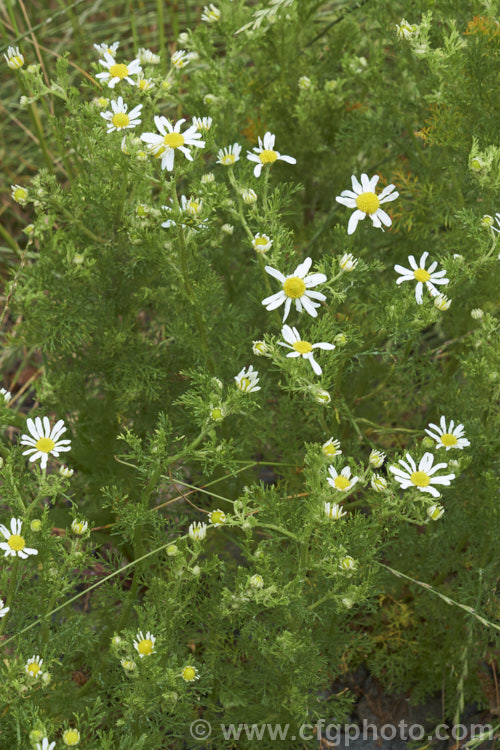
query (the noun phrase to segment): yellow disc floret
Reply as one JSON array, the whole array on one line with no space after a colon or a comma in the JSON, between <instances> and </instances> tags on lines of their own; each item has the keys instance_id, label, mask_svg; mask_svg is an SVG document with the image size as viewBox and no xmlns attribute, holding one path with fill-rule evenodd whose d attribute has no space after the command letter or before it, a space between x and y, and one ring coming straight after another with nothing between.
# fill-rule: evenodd
<instances>
[{"instance_id":1,"label":"yellow disc floret","mask_svg":"<svg viewBox=\"0 0 500 750\"><path fill-rule=\"evenodd\" d=\"M23 537L16 534L14 534L9 537L8 542L7 542L11 549L17 552L22 550L25 546L25 541Z\"/></svg>"},{"instance_id":2,"label":"yellow disc floret","mask_svg":"<svg viewBox=\"0 0 500 750\"><path fill-rule=\"evenodd\" d=\"M310 352L311 350L312 352L312 345L310 342L301 340L294 343L293 346L294 349L301 354L305 354Z\"/></svg>"},{"instance_id":3,"label":"yellow disc floret","mask_svg":"<svg viewBox=\"0 0 500 750\"><path fill-rule=\"evenodd\" d=\"M297 299L303 296L306 289L306 285L302 278L298 277L290 277L285 280L283 287L283 289L286 295L287 296L293 299Z\"/></svg>"},{"instance_id":4,"label":"yellow disc floret","mask_svg":"<svg viewBox=\"0 0 500 750\"><path fill-rule=\"evenodd\" d=\"M153 653L154 644L153 644L152 640L148 639L144 639L139 642L137 646L138 652L142 655L149 655Z\"/></svg>"},{"instance_id":5,"label":"yellow disc floret","mask_svg":"<svg viewBox=\"0 0 500 750\"><path fill-rule=\"evenodd\" d=\"M35 677L41 670L41 668L39 664L35 661L34 661L27 666L27 671L31 676Z\"/></svg>"},{"instance_id":6,"label":"yellow disc floret","mask_svg":"<svg viewBox=\"0 0 500 750\"><path fill-rule=\"evenodd\" d=\"M273 163L277 160L278 156L277 152L273 150L264 149L259 155L260 161L264 164L268 164Z\"/></svg>"},{"instance_id":7,"label":"yellow disc floret","mask_svg":"<svg viewBox=\"0 0 500 750\"><path fill-rule=\"evenodd\" d=\"M229 154L222 156L221 160L224 165L233 165L235 162L236 158L235 154Z\"/></svg>"},{"instance_id":8,"label":"yellow disc floret","mask_svg":"<svg viewBox=\"0 0 500 750\"><path fill-rule=\"evenodd\" d=\"M356 197L356 204L358 209L368 214L375 214L380 205L379 197L373 192L365 192Z\"/></svg>"},{"instance_id":9,"label":"yellow disc floret","mask_svg":"<svg viewBox=\"0 0 500 750\"><path fill-rule=\"evenodd\" d=\"M420 268L414 271L414 276L417 281L422 282L427 282L429 281L431 277L428 271L424 269Z\"/></svg>"},{"instance_id":10,"label":"yellow disc floret","mask_svg":"<svg viewBox=\"0 0 500 750\"><path fill-rule=\"evenodd\" d=\"M109 72L112 78L118 78L121 80L128 75L129 71L127 66L122 63L116 63L109 68Z\"/></svg>"},{"instance_id":11,"label":"yellow disc floret","mask_svg":"<svg viewBox=\"0 0 500 750\"><path fill-rule=\"evenodd\" d=\"M45 453L49 453L53 450L55 446L55 442L50 438L46 437L43 437L38 439L35 446L37 450Z\"/></svg>"},{"instance_id":12,"label":"yellow disc floret","mask_svg":"<svg viewBox=\"0 0 500 750\"><path fill-rule=\"evenodd\" d=\"M126 113L120 112L113 115L112 124L118 129L124 128L129 125L130 119Z\"/></svg>"},{"instance_id":13,"label":"yellow disc floret","mask_svg":"<svg viewBox=\"0 0 500 750\"><path fill-rule=\"evenodd\" d=\"M341 490L345 490L349 487L350 483L349 479L341 475L339 475L334 479L336 489Z\"/></svg>"},{"instance_id":14,"label":"yellow disc floret","mask_svg":"<svg viewBox=\"0 0 500 750\"><path fill-rule=\"evenodd\" d=\"M64 732L62 737L63 741L66 746L75 746L79 743L80 739L80 734L78 730L74 729L69 729Z\"/></svg>"},{"instance_id":15,"label":"yellow disc floret","mask_svg":"<svg viewBox=\"0 0 500 750\"><path fill-rule=\"evenodd\" d=\"M451 447L457 445L458 441L454 434L448 433L444 433L446 434L441 435L441 441L445 447Z\"/></svg>"},{"instance_id":16,"label":"yellow disc floret","mask_svg":"<svg viewBox=\"0 0 500 750\"><path fill-rule=\"evenodd\" d=\"M183 135L179 133L173 132L164 136L164 144L170 148L174 149L179 147L183 145L185 140Z\"/></svg>"},{"instance_id":17,"label":"yellow disc floret","mask_svg":"<svg viewBox=\"0 0 500 750\"><path fill-rule=\"evenodd\" d=\"M197 670L193 667L192 666L188 666L184 668L182 672L182 676L185 681L192 681L196 678L196 674Z\"/></svg>"},{"instance_id":18,"label":"yellow disc floret","mask_svg":"<svg viewBox=\"0 0 500 750\"><path fill-rule=\"evenodd\" d=\"M417 471L412 473L410 478L413 484L419 487L427 487L430 483L430 477L425 472L421 471Z\"/></svg>"}]
</instances>

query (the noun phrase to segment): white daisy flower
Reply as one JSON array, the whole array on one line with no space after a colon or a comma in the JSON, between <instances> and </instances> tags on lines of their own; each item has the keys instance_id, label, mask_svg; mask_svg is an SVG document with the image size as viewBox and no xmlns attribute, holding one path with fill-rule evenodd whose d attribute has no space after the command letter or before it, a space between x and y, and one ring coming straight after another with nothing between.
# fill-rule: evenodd
<instances>
[{"instance_id":1,"label":"white daisy flower","mask_svg":"<svg viewBox=\"0 0 500 750\"><path fill-rule=\"evenodd\" d=\"M14 70L19 69L23 66L25 61L23 56L20 52L19 47L10 46L4 56L5 59L9 68Z\"/></svg>"},{"instance_id":2,"label":"white daisy flower","mask_svg":"<svg viewBox=\"0 0 500 750\"><path fill-rule=\"evenodd\" d=\"M345 253L341 258L339 262L339 266L341 270L345 272L349 272L353 271L358 263L358 259L354 258L354 256L350 253Z\"/></svg>"},{"instance_id":3,"label":"white daisy flower","mask_svg":"<svg viewBox=\"0 0 500 750\"><path fill-rule=\"evenodd\" d=\"M416 24L410 24L407 20L403 18L400 23L395 25L396 31L397 36L401 39L407 40L410 39L418 34L419 28Z\"/></svg>"},{"instance_id":4,"label":"white daisy flower","mask_svg":"<svg viewBox=\"0 0 500 750\"><path fill-rule=\"evenodd\" d=\"M328 391L317 386L313 385L314 386L308 386L316 402L321 404L326 405L331 402L331 397Z\"/></svg>"},{"instance_id":5,"label":"white daisy flower","mask_svg":"<svg viewBox=\"0 0 500 750\"><path fill-rule=\"evenodd\" d=\"M269 236L265 234L257 233L254 237L252 241L252 246L257 253L264 253L268 252L271 248L273 241Z\"/></svg>"},{"instance_id":6,"label":"white daisy flower","mask_svg":"<svg viewBox=\"0 0 500 750\"><path fill-rule=\"evenodd\" d=\"M419 462L418 469L413 458L407 452L405 461L400 458L399 463L403 466L404 471L397 466L390 466L389 469L395 476L396 481L400 484L401 489L406 489L410 487L416 487L423 492L429 493L435 497L440 497L440 492L432 485L442 485L449 486L451 482L455 477L455 474L434 476L435 472L443 468L447 468L448 463L442 463L433 465L434 458L433 454L426 452Z\"/></svg>"},{"instance_id":7,"label":"white daisy flower","mask_svg":"<svg viewBox=\"0 0 500 750\"><path fill-rule=\"evenodd\" d=\"M394 268L400 275L395 283L400 284L405 281L417 281L415 292L417 304L422 304L423 300L423 286L426 286L433 297L437 296L439 293L434 284L449 284L449 279L445 277L446 270L435 271L438 264L436 260L426 270L425 265L429 252L423 252L418 266L413 255L408 256L408 261L412 269L408 269L399 265L395 265Z\"/></svg>"},{"instance_id":8,"label":"white daisy flower","mask_svg":"<svg viewBox=\"0 0 500 750\"><path fill-rule=\"evenodd\" d=\"M327 477L327 481L335 490L345 492L352 489L359 479L358 476L351 477L351 468L348 466L342 469L343 470L339 474L332 464L328 469L330 477Z\"/></svg>"},{"instance_id":9,"label":"white daisy flower","mask_svg":"<svg viewBox=\"0 0 500 750\"><path fill-rule=\"evenodd\" d=\"M247 159L256 163L254 170L254 176L258 178L264 165L271 165L277 160L281 160L291 164L296 164L296 159L290 156L282 155L278 152L274 150L275 136L269 132L266 132L263 139L258 138L259 146L252 149L255 153L247 151Z\"/></svg>"},{"instance_id":10,"label":"white daisy flower","mask_svg":"<svg viewBox=\"0 0 500 750\"><path fill-rule=\"evenodd\" d=\"M356 568L357 564L356 560L352 556L348 555L339 560L339 568L344 572L352 572Z\"/></svg>"},{"instance_id":11,"label":"white daisy flower","mask_svg":"<svg viewBox=\"0 0 500 750\"><path fill-rule=\"evenodd\" d=\"M182 69L188 65L191 59L190 55L184 50L177 50L171 57L171 61L174 67L178 69Z\"/></svg>"},{"instance_id":12,"label":"white daisy flower","mask_svg":"<svg viewBox=\"0 0 500 750\"><path fill-rule=\"evenodd\" d=\"M204 117L200 118L196 117L193 117L193 125L199 130L203 130L208 131L211 127L213 121L212 117Z\"/></svg>"},{"instance_id":13,"label":"white daisy flower","mask_svg":"<svg viewBox=\"0 0 500 750\"><path fill-rule=\"evenodd\" d=\"M492 224L490 225L492 230L498 233L499 231L500 233L500 213L498 212L496 213L495 214L495 219L499 227L499 228L493 226Z\"/></svg>"},{"instance_id":14,"label":"white daisy flower","mask_svg":"<svg viewBox=\"0 0 500 750\"><path fill-rule=\"evenodd\" d=\"M440 426L430 423L424 431L437 442L437 448L445 447L446 451L452 448L462 449L471 445L469 440L464 437L464 428L463 424L458 424L454 427L454 420L451 420L447 428L445 416L441 416L440 421Z\"/></svg>"},{"instance_id":15,"label":"white daisy flower","mask_svg":"<svg viewBox=\"0 0 500 750\"><path fill-rule=\"evenodd\" d=\"M102 59L98 60L100 64L108 70L97 73L96 78L108 82L108 88L114 88L116 84L124 80L132 85L136 85L131 76L142 73L142 69L139 60L135 59L128 63L117 63L114 58L109 52L105 52Z\"/></svg>"},{"instance_id":16,"label":"white daisy flower","mask_svg":"<svg viewBox=\"0 0 500 750\"><path fill-rule=\"evenodd\" d=\"M187 214L192 217L197 217L202 212L203 204L203 200L191 196L189 200L185 195L181 195L180 200L180 207L182 212ZM206 228L208 222L207 218L197 222L196 227L191 224L189 226L181 222L181 225L185 229L190 228L194 230ZM176 222L172 219L168 219L160 225L163 227L168 229L172 226L176 226ZM162 209L171 212L173 208L163 204Z\"/></svg>"},{"instance_id":17,"label":"white daisy flower","mask_svg":"<svg viewBox=\"0 0 500 750\"><path fill-rule=\"evenodd\" d=\"M96 49L98 53L103 55L107 53L113 57L114 57L119 46L120 42L118 41L108 45L107 43L95 44L92 46Z\"/></svg>"},{"instance_id":18,"label":"white daisy flower","mask_svg":"<svg viewBox=\"0 0 500 750\"><path fill-rule=\"evenodd\" d=\"M434 299L434 305L438 310L443 311L448 310L452 302L453 301L443 294L438 294Z\"/></svg>"},{"instance_id":19,"label":"white daisy flower","mask_svg":"<svg viewBox=\"0 0 500 750\"><path fill-rule=\"evenodd\" d=\"M0 524L0 531L7 541L3 542L0 542L0 549L4 550L4 556L17 556L25 560L30 555L38 555L38 550L31 548L27 548L25 540L21 534L22 528L22 519L12 518L10 524L10 532L4 524Z\"/></svg>"},{"instance_id":20,"label":"white daisy flower","mask_svg":"<svg viewBox=\"0 0 500 750\"><path fill-rule=\"evenodd\" d=\"M356 229L358 222L369 215L375 228L381 228L383 224L388 227L393 223L388 214L379 206L384 203L395 200L399 197L399 193L394 191L395 186L391 184L384 188L378 196L374 191L379 178L378 174L370 178L363 172L360 183L355 175L351 175L352 190L344 190L341 195L336 197L336 201L347 207L356 209L349 219L347 233L352 234Z\"/></svg>"},{"instance_id":21,"label":"white daisy flower","mask_svg":"<svg viewBox=\"0 0 500 750\"><path fill-rule=\"evenodd\" d=\"M189 525L188 533L189 537L194 541L202 541L205 539L207 531L207 525L203 522L194 522Z\"/></svg>"},{"instance_id":22,"label":"white daisy flower","mask_svg":"<svg viewBox=\"0 0 500 750\"><path fill-rule=\"evenodd\" d=\"M230 166L239 160L240 155L241 151L241 147L237 142L232 145L219 150L217 156L217 163L221 164L225 166Z\"/></svg>"},{"instance_id":23,"label":"white daisy flower","mask_svg":"<svg viewBox=\"0 0 500 750\"><path fill-rule=\"evenodd\" d=\"M317 316L316 308L320 306L318 302L312 300L326 301L325 295L319 292L311 291L311 288L325 282L327 278L323 273L315 273L307 275L313 260L309 257L296 268L293 274L285 276L279 271L269 266L265 266L265 271L278 280L283 286L282 290L261 301L268 311L274 310L285 302L283 323L288 316L292 302L294 301L297 312L301 313L303 309L313 317Z\"/></svg>"},{"instance_id":24,"label":"white daisy flower","mask_svg":"<svg viewBox=\"0 0 500 750\"><path fill-rule=\"evenodd\" d=\"M189 665L184 667L181 673L182 678L187 682L192 682L201 678L196 667Z\"/></svg>"},{"instance_id":25,"label":"white daisy flower","mask_svg":"<svg viewBox=\"0 0 500 750\"><path fill-rule=\"evenodd\" d=\"M314 344L301 339L299 332L295 327L291 328L289 325L284 325L281 332L286 343L282 342L277 342L282 346L292 349L290 353L286 355L289 358L301 357L309 361L314 372L318 375L322 375L322 368L314 359L313 349L334 350L336 345L323 342Z\"/></svg>"},{"instance_id":26,"label":"white daisy flower","mask_svg":"<svg viewBox=\"0 0 500 750\"><path fill-rule=\"evenodd\" d=\"M56 743L55 741L49 743L49 742L48 738L44 737L41 744L37 742L36 750L54 750Z\"/></svg>"},{"instance_id":27,"label":"white daisy flower","mask_svg":"<svg viewBox=\"0 0 500 750\"><path fill-rule=\"evenodd\" d=\"M4 607L4 602L1 598L0 601L0 618L2 618L9 612L10 608L11 607Z\"/></svg>"},{"instance_id":28,"label":"white daisy flower","mask_svg":"<svg viewBox=\"0 0 500 750\"><path fill-rule=\"evenodd\" d=\"M138 52L138 56L139 60L142 64L147 64L156 65L160 63L160 55L153 53L150 49L144 48L139 48Z\"/></svg>"},{"instance_id":29,"label":"white daisy flower","mask_svg":"<svg viewBox=\"0 0 500 750\"><path fill-rule=\"evenodd\" d=\"M221 16L221 11L212 3L208 6L204 6L202 16L201 14L201 19L206 22L211 24L216 23L220 20Z\"/></svg>"},{"instance_id":30,"label":"white daisy flower","mask_svg":"<svg viewBox=\"0 0 500 750\"><path fill-rule=\"evenodd\" d=\"M249 188L245 188L241 190L241 195L243 200L245 204L249 205L253 205L257 200L257 194L253 189Z\"/></svg>"},{"instance_id":31,"label":"white daisy flower","mask_svg":"<svg viewBox=\"0 0 500 750\"><path fill-rule=\"evenodd\" d=\"M211 524L216 527L223 525L226 521L226 514L222 510L218 509L213 511L209 515L209 519Z\"/></svg>"},{"instance_id":32,"label":"white daisy flower","mask_svg":"<svg viewBox=\"0 0 500 750\"><path fill-rule=\"evenodd\" d=\"M10 402L12 395L9 391L3 388L0 388L0 393L3 397L4 403L6 404Z\"/></svg>"},{"instance_id":33,"label":"white daisy flower","mask_svg":"<svg viewBox=\"0 0 500 750\"><path fill-rule=\"evenodd\" d=\"M41 459L40 464L42 469L46 468L49 453L58 458L59 453L71 450L71 442L69 439L59 440L60 436L66 431L63 420L58 420L52 429L48 417L43 417L43 425L40 416L34 420L27 418L27 425L30 435L22 434L20 444L31 446L21 455L27 455L31 454L29 461L32 462Z\"/></svg>"},{"instance_id":34,"label":"white daisy flower","mask_svg":"<svg viewBox=\"0 0 500 750\"><path fill-rule=\"evenodd\" d=\"M342 451L340 447L340 440L335 440L331 436L322 446L322 451L324 455L331 458L331 457L342 454Z\"/></svg>"},{"instance_id":35,"label":"white daisy flower","mask_svg":"<svg viewBox=\"0 0 500 750\"><path fill-rule=\"evenodd\" d=\"M377 468L381 468L386 458L386 454L380 451L373 449L369 456L369 462L373 467Z\"/></svg>"},{"instance_id":36,"label":"white daisy flower","mask_svg":"<svg viewBox=\"0 0 500 750\"><path fill-rule=\"evenodd\" d=\"M439 504L434 504L427 508L427 513L430 519L434 521L438 520L444 515L445 511L444 507Z\"/></svg>"},{"instance_id":37,"label":"white daisy flower","mask_svg":"<svg viewBox=\"0 0 500 750\"><path fill-rule=\"evenodd\" d=\"M130 660L122 658L120 661L122 668L127 672L132 672L136 670L137 666L137 664L132 660Z\"/></svg>"},{"instance_id":38,"label":"white daisy flower","mask_svg":"<svg viewBox=\"0 0 500 750\"><path fill-rule=\"evenodd\" d=\"M375 491L379 492L383 492L388 488L388 483L385 478L378 474L373 474L371 478L371 486Z\"/></svg>"},{"instance_id":39,"label":"white daisy flower","mask_svg":"<svg viewBox=\"0 0 500 750\"><path fill-rule=\"evenodd\" d=\"M204 147L206 143L200 139L201 135L197 130L195 126L191 126L182 133L180 131L181 127L186 120L183 118L177 121L174 125L164 116L154 116L154 122L160 134L146 132L141 135L141 140L149 144L150 149L157 158L161 158L161 167L169 171L173 171L174 163L175 150L179 149L189 161L194 161L187 146Z\"/></svg>"},{"instance_id":40,"label":"white daisy flower","mask_svg":"<svg viewBox=\"0 0 500 750\"><path fill-rule=\"evenodd\" d=\"M142 75L138 75L135 84L140 91L147 91L152 89L155 85L154 81L150 79L143 78Z\"/></svg>"},{"instance_id":41,"label":"white daisy flower","mask_svg":"<svg viewBox=\"0 0 500 750\"><path fill-rule=\"evenodd\" d=\"M255 574L250 577L249 582L250 586L257 589L262 589L264 586L264 581L263 577L259 574Z\"/></svg>"},{"instance_id":42,"label":"white daisy flower","mask_svg":"<svg viewBox=\"0 0 500 750\"><path fill-rule=\"evenodd\" d=\"M262 340L252 341L252 349L253 353L257 356L268 356L270 353L270 346L264 341Z\"/></svg>"},{"instance_id":43,"label":"white daisy flower","mask_svg":"<svg viewBox=\"0 0 500 750\"><path fill-rule=\"evenodd\" d=\"M257 385L259 381L258 372L253 370L253 366L251 365L247 368L243 368L234 379L235 379L237 388L241 391L247 393L259 391L261 387Z\"/></svg>"},{"instance_id":44,"label":"white daisy flower","mask_svg":"<svg viewBox=\"0 0 500 750\"><path fill-rule=\"evenodd\" d=\"M324 510L325 514L329 519L333 520L337 520L348 514L346 513L339 504L335 503L325 502L324 505Z\"/></svg>"},{"instance_id":45,"label":"white daisy flower","mask_svg":"<svg viewBox=\"0 0 500 750\"><path fill-rule=\"evenodd\" d=\"M24 206L27 204L28 194L28 190L25 188L17 184L13 184L15 185L11 185L11 197L18 203L22 206Z\"/></svg>"},{"instance_id":46,"label":"white daisy flower","mask_svg":"<svg viewBox=\"0 0 500 750\"><path fill-rule=\"evenodd\" d=\"M154 647L155 641L155 637L151 632L147 632L146 636L144 636L143 632L139 631L137 634L133 643L134 647L139 654L140 658L142 658L148 655L155 653Z\"/></svg>"},{"instance_id":47,"label":"white daisy flower","mask_svg":"<svg viewBox=\"0 0 500 750\"><path fill-rule=\"evenodd\" d=\"M65 730L62 736L63 743L67 746L76 746L80 741L80 735L79 731L75 728L70 728Z\"/></svg>"},{"instance_id":48,"label":"white daisy flower","mask_svg":"<svg viewBox=\"0 0 500 750\"><path fill-rule=\"evenodd\" d=\"M88 522L76 519L74 519L71 524L71 529L75 535L80 536L84 535L88 528Z\"/></svg>"},{"instance_id":49,"label":"white daisy flower","mask_svg":"<svg viewBox=\"0 0 500 750\"><path fill-rule=\"evenodd\" d=\"M135 127L141 123L140 116L143 104L139 104L128 113L128 107L121 96L116 100L111 100L111 111L101 112L101 117L107 121L107 132L110 133L116 131Z\"/></svg>"},{"instance_id":50,"label":"white daisy flower","mask_svg":"<svg viewBox=\"0 0 500 750\"><path fill-rule=\"evenodd\" d=\"M25 667L25 671L32 677L41 677L43 673L42 670L43 659L41 659L39 655L35 655L26 661Z\"/></svg>"}]
</instances>

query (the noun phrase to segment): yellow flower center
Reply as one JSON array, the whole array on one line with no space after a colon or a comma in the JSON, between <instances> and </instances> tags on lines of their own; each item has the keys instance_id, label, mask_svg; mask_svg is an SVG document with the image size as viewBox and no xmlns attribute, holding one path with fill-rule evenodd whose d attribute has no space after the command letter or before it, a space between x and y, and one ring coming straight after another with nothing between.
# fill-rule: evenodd
<instances>
[{"instance_id":1,"label":"yellow flower center","mask_svg":"<svg viewBox=\"0 0 500 750\"><path fill-rule=\"evenodd\" d=\"M214 421L221 421L223 418L223 413L221 408L216 407L211 410L211 416Z\"/></svg>"},{"instance_id":2,"label":"yellow flower center","mask_svg":"<svg viewBox=\"0 0 500 750\"><path fill-rule=\"evenodd\" d=\"M39 438L35 445L36 449L45 453L49 453L53 450L55 446L55 442L51 438L47 437Z\"/></svg>"},{"instance_id":3,"label":"yellow flower center","mask_svg":"<svg viewBox=\"0 0 500 750\"><path fill-rule=\"evenodd\" d=\"M356 198L356 202L358 209L368 214L374 214L380 206L380 202L378 196L373 192L366 192L361 194Z\"/></svg>"},{"instance_id":4,"label":"yellow flower center","mask_svg":"<svg viewBox=\"0 0 500 750\"><path fill-rule=\"evenodd\" d=\"M139 89L142 90L146 90L149 88L149 84L148 80L144 79L140 79L138 85Z\"/></svg>"},{"instance_id":5,"label":"yellow flower center","mask_svg":"<svg viewBox=\"0 0 500 750\"><path fill-rule=\"evenodd\" d=\"M242 377L238 383L238 386L240 390L245 391L249 388L251 384L249 378L245 377Z\"/></svg>"},{"instance_id":6,"label":"yellow flower center","mask_svg":"<svg viewBox=\"0 0 500 750\"><path fill-rule=\"evenodd\" d=\"M236 158L234 154L228 154L223 156L221 160L224 165L231 165L235 163Z\"/></svg>"},{"instance_id":7,"label":"yellow flower center","mask_svg":"<svg viewBox=\"0 0 500 750\"><path fill-rule=\"evenodd\" d=\"M211 513L210 518L212 524L220 524L225 522L225 514L221 511L215 511Z\"/></svg>"},{"instance_id":8,"label":"yellow flower center","mask_svg":"<svg viewBox=\"0 0 500 750\"><path fill-rule=\"evenodd\" d=\"M168 134L164 136L164 142L167 147L175 149L183 145L185 140L183 135L179 133L173 132Z\"/></svg>"},{"instance_id":9,"label":"yellow flower center","mask_svg":"<svg viewBox=\"0 0 500 750\"><path fill-rule=\"evenodd\" d=\"M9 537L8 541L8 545L10 546L12 550L17 551L15 552L22 550L25 546L25 541L23 537L16 534L14 534Z\"/></svg>"},{"instance_id":10,"label":"yellow flower center","mask_svg":"<svg viewBox=\"0 0 500 750\"><path fill-rule=\"evenodd\" d=\"M153 642L149 639L143 639L145 640L141 640L138 644L138 652L143 655L150 655L153 651Z\"/></svg>"},{"instance_id":11,"label":"yellow flower center","mask_svg":"<svg viewBox=\"0 0 500 750\"><path fill-rule=\"evenodd\" d=\"M450 433L446 433L442 435L440 439L444 446L449 447L457 445L458 441L456 437L452 434Z\"/></svg>"},{"instance_id":12,"label":"yellow flower center","mask_svg":"<svg viewBox=\"0 0 500 750\"><path fill-rule=\"evenodd\" d=\"M259 237L254 239L254 245L259 246L265 246L268 244L269 240L263 237Z\"/></svg>"},{"instance_id":13,"label":"yellow flower center","mask_svg":"<svg viewBox=\"0 0 500 750\"><path fill-rule=\"evenodd\" d=\"M420 269L415 270L414 272L414 276L417 281L421 282L425 282L429 281L431 277L429 273L429 272L424 269L418 268Z\"/></svg>"},{"instance_id":14,"label":"yellow flower center","mask_svg":"<svg viewBox=\"0 0 500 750\"><path fill-rule=\"evenodd\" d=\"M196 675L196 671L194 667L185 667L182 672L183 678L187 681L191 681L195 679Z\"/></svg>"},{"instance_id":15,"label":"yellow flower center","mask_svg":"<svg viewBox=\"0 0 500 750\"><path fill-rule=\"evenodd\" d=\"M305 354L310 352L312 350L312 346L310 342L301 340L301 341L296 342L293 344L293 348L298 352L301 354Z\"/></svg>"},{"instance_id":16,"label":"yellow flower center","mask_svg":"<svg viewBox=\"0 0 500 750\"><path fill-rule=\"evenodd\" d=\"M74 729L71 729L64 732L63 737L63 742L68 746L74 746L78 743L80 739L80 735L78 731Z\"/></svg>"},{"instance_id":17,"label":"yellow flower center","mask_svg":"<svg viewBox=\"0 0 500 750\"><path fill-rule=\"evenodd\" d=\"M410 478L414 485L418 487L427 487L430 483L430 477L425 472L421 471L417 471L412 473Z\"/></svg>"},{"instance_id":18,"label":"yellow flower center","mask_svg":"<svg viewBox=\"0 0 500 750\"><path fill-rule=\"evenodd\" d=\"M27 666L27 670L30 675L34 677L39 673L41 669L38 663L36 662L32 662Z\"/></svg>"},{"instance_id":19,"label":"yellow flower center","mask_svg":"<svg viewBox=\"0 0 500 750\"><path fill-rule=\"evenodd\" d=\"M24 60L22 56L20 55L14 55L10 60L11 66L17 68L21 68L24 64Z\"/></svg>"},{"instance_id":20,"label":"yellow flower center","mask_svg":"<svg viewBox=\"0 0 500 750\"><path fill-rule=\"evenodd\" d=\"M306 289L306 286L302 278L298 277L290 277L285 280L283 287L283 289L286 295L287 296L293 299L297 299L303 296Z\"/></svg>"},{"instance_id":21,"label":"yellow flower center","mask_svg":"<svg viewBox=\"0 0 500 750\"><path fill-rule=\"evenodd\" d=\"M112 78L118 77L121 80L129 74L128 68L125 64L121 63L122 64L115 64L110 67L109 72Z\"/></svg>"},{"instance_id":22,"label":"yellow flower center","mask_svg":"<svg viewBox=\"0 0 500 750\"><path fill-rule=\"evenodd\" d=\"M324 446L323 450L324 454L329 456L333 456L337 454L337 449L334 444L329 444Z\"/></svg>"},{"instance_id":23,"label":"yellow flower center","mask_svg":"<svg viewBox=\"0 0 500 750\"><path fill-rule=\"evenodd\" d=\"M336 477L334 481L336 489L340 490L344 490L348 488L350 484L350 480L346 477L340 475Z\"/></svg>"},{"instance_id":24,"label":"yellow flower center","mask_svg":"<svg viewBox=\"0 0 500 750\"><path fill-rule=\"evenodd\" d=\"M22 188L17 188L14 192L13 196L16 201L21 201L25 200L27 196L27 192L26 189Z\"/></svg>"},{"instance_id":25,"label":"yellow flower center","mask_svg":"<svg viewBox=\"0 0 500 750\"><path fill-rule=\"evenodd\" d=\"M120 112L113 115L112 124L117 128L123 128L129 125L130 121L129 117L126 113Z\"/></svg>"},{"instance_id":26,"label":"yellow flower center","mask_svg":"<svg viewBox=\"0 0 500 750\"><path fill-rule=\"evenodd\" d=\"M270 150L264 149L259 155L260 161L264 164L269 164L274 162L278 159L278 154L274 150Z\"/></svg>"}]
</instances>

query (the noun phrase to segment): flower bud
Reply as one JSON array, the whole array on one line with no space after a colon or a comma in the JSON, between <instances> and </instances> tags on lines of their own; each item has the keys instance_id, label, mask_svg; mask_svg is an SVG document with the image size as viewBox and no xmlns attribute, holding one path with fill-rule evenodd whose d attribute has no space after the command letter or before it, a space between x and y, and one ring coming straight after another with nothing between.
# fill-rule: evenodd
<instances>
[{"instance_id":1,"label":"flower bud","mask_svg":"<svg viewBox=\"0 0 500 750\"><path fill-rule=\"evenodd\" d=\"M262 589L264 586L264 580L261 575L257 574L254 574L249 580L249 584L254 588L258 589Z\"/></svg>"},{"instance_id":2,"label":"flower bud","mask_svg":"<svg viewBox=\"0 0 500 750\"><path fill-rule=\"evenodd\" d=\"M444 507L439 504L432 504L427 510L428 515L431 520L436 521L442 517L445 511Z\"/></svg>"}]
</instances>

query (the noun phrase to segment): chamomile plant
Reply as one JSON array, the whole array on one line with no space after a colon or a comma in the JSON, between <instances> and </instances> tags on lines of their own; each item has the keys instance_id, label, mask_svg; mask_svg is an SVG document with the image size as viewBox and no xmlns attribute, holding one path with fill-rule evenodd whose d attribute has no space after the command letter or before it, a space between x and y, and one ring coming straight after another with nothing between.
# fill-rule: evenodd
<instances>
[{"instance_id":1,"label":"chamomile plant","mask_svg":"<svg viewBox=\"0 0 500 750\"><path fill-rule=\"evenodd\" d=\"M328 715L347 719L356 696L339 685L362 662L387 689L403 691L417 701L440 692L445 716L456 716L468 700L487 710L498 631L497 586L499 399L498 292L499 264L498 25L490 9L474 17L466 0L445 4L355 3L320 9L311 0L185 5L189 19L148 0L128 20L107 0L102 7L62 2L53 23L70 21L62 49L38 5L25 31L14 8L1 57L6 84L5 171L1 240L3 261L0 552L0 690L2 746L120 749L193 745L192 722L208 722L213 733L201 743L219 749L234 747L220 725L276 723L318 726ZM237 746L250 750L255 741L241 734Z\"/></svg>"}]
</instances>

